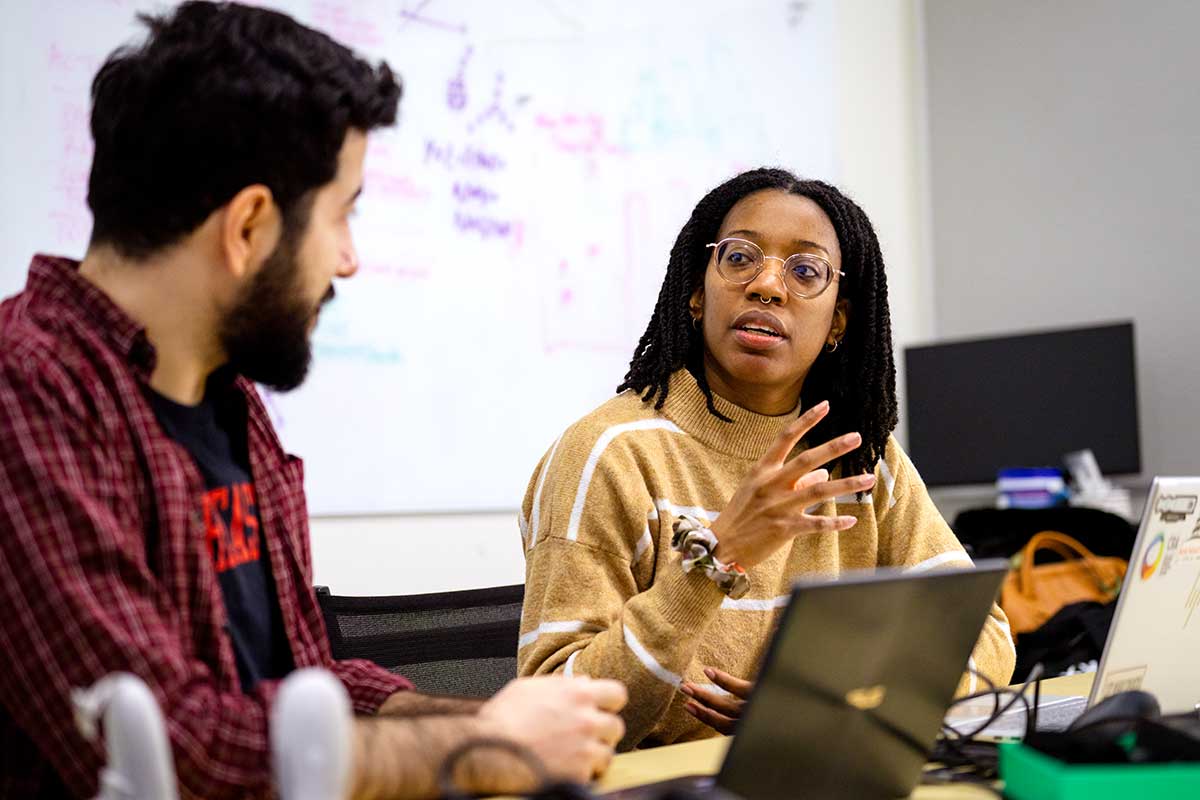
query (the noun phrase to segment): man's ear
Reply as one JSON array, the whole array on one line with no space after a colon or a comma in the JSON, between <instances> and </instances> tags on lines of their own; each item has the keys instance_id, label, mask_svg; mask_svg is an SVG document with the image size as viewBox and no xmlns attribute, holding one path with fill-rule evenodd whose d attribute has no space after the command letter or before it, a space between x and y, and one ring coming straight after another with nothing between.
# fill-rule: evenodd
<instances>
[{"instance_id":1,"label":"man's ear","mask_svg":"<svg viewBox=\"0 0 1200 800\"><path fill-rule=\"evenodd\" d=\"M704 298L704 290L703 283L695 289L689 299L689 309L693 320L698 320L703 316Z\"/></svg>"},{"instance_id":2,"label":"man's ear","mask_svg":"<svg viewBox=\"0 0 1200 800\"><path fill-rule=\"evenodd\" d=\"M832 318L829 334L826 343L828 345L834 346L844 338L848 324L850 315L850 303L848 299L841 298L836 303Z\"/></svg>"},{"instance_id":3,"label":"man's ear","mask_svg":"<svg viewBox=\"0 0 1200 800\"><path fill-rule=\"evenodd\" d=\"M221 250L227 269L232 276L239 280L255 272L274 250L282 233L282 219L270 189L261 183L242 188L226 205L220 230L221 238Z\"/></svg>"}]
</instances>

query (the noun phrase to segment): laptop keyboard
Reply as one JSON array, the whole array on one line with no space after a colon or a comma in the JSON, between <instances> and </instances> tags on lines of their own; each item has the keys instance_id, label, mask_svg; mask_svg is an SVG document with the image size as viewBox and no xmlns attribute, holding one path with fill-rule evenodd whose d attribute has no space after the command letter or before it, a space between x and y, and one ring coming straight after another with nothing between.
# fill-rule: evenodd
<instances>
[{"instance_id":1,"label":"laptop keyboard","mask_svg":"<svg viewBox=\"0 0 1200 800\"><path fill-rule=\"evenodd\" d=\"M1037 715L1037 727L1039 731L1051 732L1064 730L1085 710L1087 703L1086 698L1078 697L1043 696L1038 706ZM1006 712L976 735L990 737L1019 738L1024 737L1026 726L1024 707ZM963 733L974 731L991 714L972 709L976 716L965 716L957 713L947 717L947 722Z\"/></svg>"}]
</instances>

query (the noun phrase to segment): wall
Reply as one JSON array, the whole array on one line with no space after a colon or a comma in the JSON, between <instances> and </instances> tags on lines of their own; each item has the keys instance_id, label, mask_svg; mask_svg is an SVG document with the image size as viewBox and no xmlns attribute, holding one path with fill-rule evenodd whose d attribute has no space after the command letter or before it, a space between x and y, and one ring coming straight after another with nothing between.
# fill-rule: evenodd
<instances>
[{"instance_id":1,"label":"wall","mask_svg":"<svg viewBox=\"0 0 1200 800\"><path fill-rule=\"evenodd\" d=\"M837 147L839 184L863 206L876 226L888 266L894 333L898 354L905 343L929 339L933 334L932 278L928 270L927 185L925 181L922 58L920 38L921 4L916 0L840 0L836 7L835 73L838 89ZM316 579L342 594L399 594L522 583L523 564L515 511L504 514L432 515L314 518L312 532Z\"/></svg>"},{"instance_id":2,"label":"wall","mask_svg":"<svg viewBox=\"0 0 1200 800\"><path fill-rule=\"evenodd\" d=\"M936 334L946 339L1134 319L1144 474L1196 474L1200 429L1195 423L1196 398L1200 395L1200 359L1195 355L1200 328L1194 299L1200 291L1195 239L1200 211L1200 56L1193 41L1200 24L1200 5L1188 2L1131 3L1120 0L1062 0L1053 3L925 1L927 45Z\"/></svg>"}]
</instances>

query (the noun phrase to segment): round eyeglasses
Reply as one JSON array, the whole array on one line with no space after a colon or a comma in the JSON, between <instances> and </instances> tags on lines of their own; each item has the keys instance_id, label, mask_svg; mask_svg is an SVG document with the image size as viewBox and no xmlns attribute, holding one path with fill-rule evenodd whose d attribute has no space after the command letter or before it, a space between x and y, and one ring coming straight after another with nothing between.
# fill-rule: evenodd
<instances>
[{"instance_id":1,"label":"round eyeglasses","mask_svg":"<svg viewBox=\"0 0 1200 800\"><path fill-rule=\"evenodd\" d=\"M834 275L844 276L844 272L834 269L828 260L818 255L806 253L795 254L785 259L765 255L759 246L749 241L736 238L727 238L715 243L710 243L706 247L715 249L717 269L722 278L732 283L742 285L749 283L761 273L768 259L782 262L783 281L790 293L801 298L812 299L823 293L833 280Z\"/></svg>"}]
</instances>

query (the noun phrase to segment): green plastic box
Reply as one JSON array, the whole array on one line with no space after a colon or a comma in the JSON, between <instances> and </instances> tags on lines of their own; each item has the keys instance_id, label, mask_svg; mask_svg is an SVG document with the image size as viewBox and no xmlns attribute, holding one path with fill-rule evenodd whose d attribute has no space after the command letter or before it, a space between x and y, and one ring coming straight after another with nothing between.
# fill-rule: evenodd
<instances>
[{"instance_id":1,"label":"green plastic box","mask_svg":"<svg viewBox=\"0 0 1200 800\"><path fill-rule=\"evenodd\" d=\"M1097 764L1068 764L1017 742L999 744L999 767L1004 786L1005 797L1015 800L1155 800L1173 798L1200 800L1200 762L1135 765Z\"/></svg>"}]
</instances>

